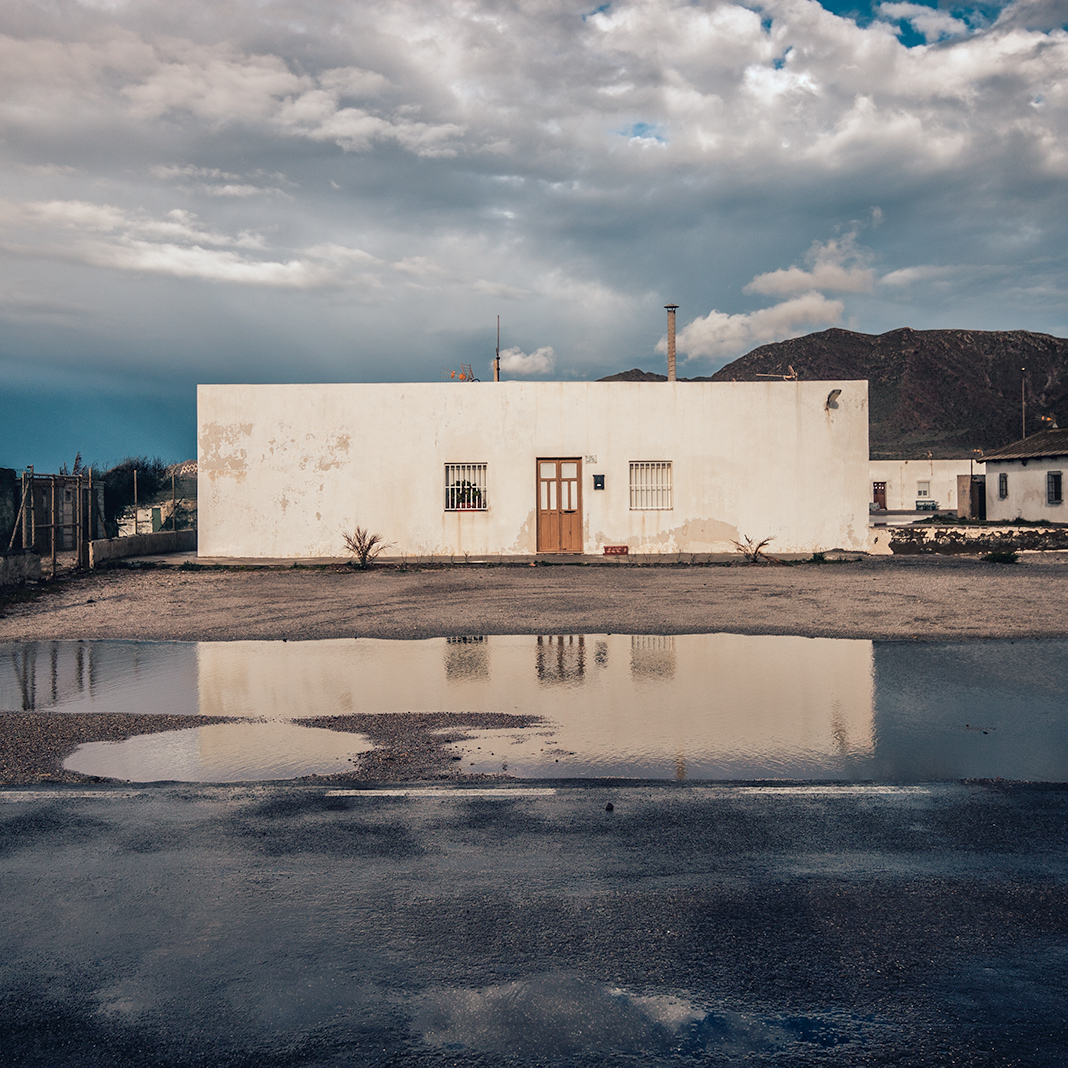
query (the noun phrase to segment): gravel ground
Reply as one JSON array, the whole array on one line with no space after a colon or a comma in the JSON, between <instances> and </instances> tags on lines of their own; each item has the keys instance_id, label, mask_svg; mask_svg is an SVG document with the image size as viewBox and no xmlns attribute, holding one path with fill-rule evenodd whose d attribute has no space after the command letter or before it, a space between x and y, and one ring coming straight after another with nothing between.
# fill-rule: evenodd
<instances>
[{"instance_id":1,"label":"gravel ground","mask_svg":"<svg viewBox=\"0 0 1068 1068\"><path fill-rule=\"evenodd\" d=\"M351 636L412 639L460 634L613 633L684 633L725 632L879 639L954 639L1068 636L1068 555L1036 554L1013 566L956 557L888 557L838 563L779 566L470 566L377 569L363 573L344 567L284 569L128 569L104 571L43 587L0 604L0 641L67 639L198 640L313 639Z\"/></svg>"}]
</instances>

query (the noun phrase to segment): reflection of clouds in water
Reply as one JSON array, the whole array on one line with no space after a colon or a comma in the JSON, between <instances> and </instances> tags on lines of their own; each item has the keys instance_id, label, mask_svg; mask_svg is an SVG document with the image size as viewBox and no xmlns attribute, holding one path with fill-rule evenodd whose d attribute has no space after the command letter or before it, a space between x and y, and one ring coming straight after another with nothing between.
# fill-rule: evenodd
<instances>
[{"instance_id":1,"label":"reflection of clouds in water","mask_svg":"<svg viewBox=\"0 0 1068 1068\"><path fill-rule=\"evenodd\" d=\"M133 781L229 782L286 778L310 774L331 774L349 770L351 757L374 748L367 736L285 723L269 722L265 723L226 723L136 736L117 742L92 742L81 745L64 763L64 768L87 775Z\"/></svg>"},{"instance_id":2,"label":"reflection of clouds in water","mask_svg":"<svg viewBox=\"0 0 1068 1068\"><path fill-rule=\"evenodd\" d=\"M610 1052L640 1054L688 1054L711 1051L742 1054L755 1051L785 1052L795 1041L833 1046L849 1040L846 1020L834 1025L814 1017L761 1020L730 1012L711 1012L682 998L663 995L645 997L573 976L556 973L470 990L441 987L427 991L418 1002L411 1027L433 1046L502 1055L555 1057Z\"/></svg>"}]
</instances>

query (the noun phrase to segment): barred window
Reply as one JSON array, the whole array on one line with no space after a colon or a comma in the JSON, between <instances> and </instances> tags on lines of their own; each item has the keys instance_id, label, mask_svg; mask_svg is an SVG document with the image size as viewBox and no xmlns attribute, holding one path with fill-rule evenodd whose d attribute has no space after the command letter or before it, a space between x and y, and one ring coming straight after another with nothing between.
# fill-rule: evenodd
<instances>
[{"instance_id":1,"label":"barred window","mask_svg":"<svg viewBox=\"0 0 1068 1068\"><path fill-rule=\"evenodd\" d=\"M1047 474L1047 503L1050 505L1058 505L1062 503L1062 473L1059 471L1049 471Z\"/></svg>"},{"instance_id":2,"label":"barred window","mask_svg":"<svg viewBox=\"0 0 1068 1068\"><path fill-rule=\"evenodd\" d=\"M630 466L630 510L669 510L673 508L672 480L672 461L631 461Z\"/></svg>"},{"instance_id":3,"label":"barred window","mask_svg":"<svg viewBox=\"0 0 1068 1068\"><path fill-rule=\"evenodd\" d=\"M487 463L469 463L465 464L445 464L445 511L476 510L486 510L488 506L487 493Z\"/></svg>"},{"instance_id":4,"label":"barred window","mask_svg":"<svg viewBox=\"0 0 1068 1068\"><path fill-rule=\"evenodd\" d=\"M998 498L1003 500L1008 497L1008 480L1007 473L999 473L998 478Z\"/></svg>"}]
</instances>

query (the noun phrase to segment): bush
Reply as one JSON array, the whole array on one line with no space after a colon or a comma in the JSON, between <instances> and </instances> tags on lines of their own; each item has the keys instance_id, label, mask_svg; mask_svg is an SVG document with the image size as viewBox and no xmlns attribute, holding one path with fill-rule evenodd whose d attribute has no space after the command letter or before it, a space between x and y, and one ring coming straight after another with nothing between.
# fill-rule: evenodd
<instances>
[{"instance_id":1,"label":"bush","mask_svg":"<svg viewBox=\"0 0 1068 1068\"><path fill-rule=\"evenodd\" d=\"M169 484L168 465L158 457L151 459L144 457L127 457L99 476L94 471L94 482L99 478L104 484L104 520L107 537L115 537L118 533L118 518L134 503L133 472L137 471L138 500L143 503Z\"/></svg>"},{"instance_id":2,"label":"bush","mask_svg":"<svg viewBox=\"0 0 1068 1068\"><path fill-rule=\"evenodd\" d=\"M981 559L986 562L1004 564L1014 564L1018 563L1018 553L1015 551L992 551L981 556Z\"/></svg>"}]
</instances>

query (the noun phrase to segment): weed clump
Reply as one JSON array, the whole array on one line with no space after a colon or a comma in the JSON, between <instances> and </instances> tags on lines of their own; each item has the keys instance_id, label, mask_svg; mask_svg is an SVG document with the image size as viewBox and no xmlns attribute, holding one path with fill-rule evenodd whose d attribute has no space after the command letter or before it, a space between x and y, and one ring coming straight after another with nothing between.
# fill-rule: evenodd
<instances>
[{"instance_id":1,"label":"weed clump","mask_svg":"<svg viewBox=\"0 0 1068 1068\"><path fill-rule=\"evenodd\" d=\"M740 541L733 541L734 546L749 564L780 564L783 562L763 552L774 538L770 536L758 541L743 534Z\"/></svg>"},{"instance_id":2,"label":"weed clump","mask_svg":"<svg viewBox=\"0 0 1068 1068\"><path fill-rule=\"evenodd\" d=\"M371 534L368 529L357 526L353 533L343 533L343 537L347 550L353 557L353 565L359 569L367 569L373 566L374 560L389 546L383 540L381 535L377 533Z\"/></svg>"}]
</instances>

